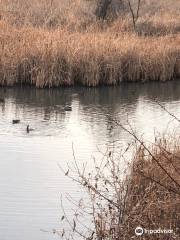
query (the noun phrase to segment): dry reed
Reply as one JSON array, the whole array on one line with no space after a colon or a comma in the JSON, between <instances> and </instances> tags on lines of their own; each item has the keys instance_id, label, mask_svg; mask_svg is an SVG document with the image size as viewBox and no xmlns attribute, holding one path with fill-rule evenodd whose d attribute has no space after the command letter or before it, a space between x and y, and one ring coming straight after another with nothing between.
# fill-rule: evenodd
<instances>
[{"instance_id":1,"label":"dry reed","mask_svg":"<svg viewBox=\"0 0 180 240\"><path fill-rule=\"evenodd\" d=\"M165 81L180 77L180 48L179 25L179 17L174 18L175 14L169 15L167 14L140 18L137 26L139 34L133 32L132 29L131 19L127 17L123 19L118 19L111 24L95 22L92 9L88 14L88 5L77 0L73 2L73 8L69 1L63 8L58 7L58 1L38 1L33 1L31 6L29 2L19 1L14 2L2 0L0 4L0 12L1 16L0 25L0 86L12 86L16 84L26 84L33 85L40 88L47 87L57 87L63 85L68 85L80 84L88 86L107 85L118 84L123 81ZM63 14L59 13L62 9L66 9ZM30 10L25 11L29 6Z\"/></svg>"},{"instance_id":2,"label":"dry reed","mask_svg":"<svg viewBox=\"0 0 180 240\"><path fill-rule=\"evenodd\" d=\"M180 155L179 140L175 142L170 140L155 138L155 142L153 146L148 146L140 140L140 144L131 163L127 169L122 167L122 162L131 145L130 144L124 153L123 151L120 155L114 152L107 151L100 162L96 162L93 170L90 174L87 168L80 169L76 164L76 170L79 177L73 179L81 185L90 194L91 206L81 199L80 204L77 203L73 220L73 222L67 218L65 213L61 218L72 222L72 230L70 227L70 232L63 230L63 237L66 239L73 239L102 240L136 239L135 228L142 227L144 231L143 235L138 237L141 239L152 240L160 240L179 239L180 235L179 223L180 219L180 207L179 203L180 197ZM93 226L85 225L84 217L86 220L88 213L92 219ZM65 173L71 178L72 168ZM157 233L164 230L169 231L169 233ZM121 177L127 174L125 179ZM131 134L137 137L132 131ZM151 233L147 232L151 229Z\"/></svg>"}]
</instances>

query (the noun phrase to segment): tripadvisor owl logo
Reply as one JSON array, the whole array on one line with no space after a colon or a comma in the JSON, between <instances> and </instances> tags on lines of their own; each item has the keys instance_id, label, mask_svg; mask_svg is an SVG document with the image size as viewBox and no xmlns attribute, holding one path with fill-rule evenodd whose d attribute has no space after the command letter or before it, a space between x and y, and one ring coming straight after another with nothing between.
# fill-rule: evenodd
<instances>
[{"instance_id":1,"label":"tripadvisor owl logo","mask_svg":"<svg viewBox=\"0 0 180 240\"><path fill-rule=\"evenodd\" d=\"M135 228L135 232L136 236L140 236L144 234L173 234L173 229L162 229L160 228L156 229L152 229L154 230L150 229L143 228L139 226Z\"/></svg>"},{"instance_id":2,"label":"tripadvisor owl logo","mask_svg":"<svg viewBox=\"0 0 180 240\"><path fill-rule=\"evenodd\" d=\"M144 232L143 228L139 226L140 227L136 227L135 232L135 233L137 236L141 236Z\"/></svg>"}]
</instances>

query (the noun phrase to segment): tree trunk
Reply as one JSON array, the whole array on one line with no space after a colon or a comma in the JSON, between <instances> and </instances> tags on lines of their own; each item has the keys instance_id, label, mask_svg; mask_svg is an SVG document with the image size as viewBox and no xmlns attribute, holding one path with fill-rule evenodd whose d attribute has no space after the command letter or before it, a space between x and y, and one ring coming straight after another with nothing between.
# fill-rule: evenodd
<instances>
[{"instance_id":1,"label":"tree trunk","mask_svg":"<svg viewBox=\"0 0 180 240\"><path fill-rule=\"evenodd\" d=\"M113 0L99 0L99 3L96 10L96 16L100 19L104 19L102 20L106 19L107 15L108 9L112 1Z\"/></svg>"}]
</instances>

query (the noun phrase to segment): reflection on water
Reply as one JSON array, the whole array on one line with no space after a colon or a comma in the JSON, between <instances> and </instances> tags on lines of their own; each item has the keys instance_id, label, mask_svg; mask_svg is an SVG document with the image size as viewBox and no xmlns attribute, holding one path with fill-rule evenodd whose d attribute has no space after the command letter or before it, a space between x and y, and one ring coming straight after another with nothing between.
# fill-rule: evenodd
<instances>
[{"instance_id":1,"label":"reflection on water","mask_svg":"<svg viewBox=\"0 0 180 240\"><path fill-rule=\"evenodd\" d=\"M128 119L136 130L138 134L144 134L144 138L152 140L155 130L161 133L165 131L167 126L176 128L177 124L174 120L169 124L171 117L158 106L152 99L156 98L170 111L180 118L180 83L175 81L166 83L130 84L124 84L118 87L86 88L72 88L47 90L41 90L26 88L0 89L0 98L5 98L5 103L0 103L0 239L5 240L42 240L56 239L56 237L39 230L42 229L50 230L54 228L60 228L60 200L61 194L68 192L78 199L82 194L74 184L63 176L58 167L57 162L64 166L69 162L73 162L72 151L72 141L75 147L79 162L87 161L90 165L92 161L92 155L97 156L97 147L105 148L105 144L109 143L117 139L121 140L117 143L122 147L132 139L120 129L116 127L112 129L108 114L119 118L124 125ZM27 124L36 130L29 134L25 133ZM72 105L72 112L66 112L63 110L65 105ZM12 125L12 119L21 119L20 124ZM71 208L66 202L66 210Z\"/></svg>"}]
</instances>

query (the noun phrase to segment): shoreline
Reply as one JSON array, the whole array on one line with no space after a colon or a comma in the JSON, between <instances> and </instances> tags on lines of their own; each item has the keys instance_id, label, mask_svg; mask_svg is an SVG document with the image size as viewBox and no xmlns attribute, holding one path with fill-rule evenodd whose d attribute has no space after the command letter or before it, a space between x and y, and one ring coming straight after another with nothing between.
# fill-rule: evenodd
<instances>
[{"instance_id":1,"label":"shoreline","mask_svg":"<svg viewBox=\"0 0 180 240\"><path fill-rule=\"evenodd\" d=\"M136 84L135 85L153 84L156 82L161 84L165 84L173 81L178 82L180 82L180 78L176 78L174 79L162 81L152 80L154 81L144 81L144 82L140 80L134 81L125 81L115 84L107 85L109 84L101 84L94 86L89 86L79 83L72 85L65 85L55 86L47 87L49 86L42 87L38 87L34 85L32 85L28 83L17 83L13 85L0 85L0 89L7 89L24 88L44 90L50 90L57 89L55 90L62 89L73 89L78 88L89 89L108 88L120 87L120 86Z\"/></svg>"}]
</instances>

